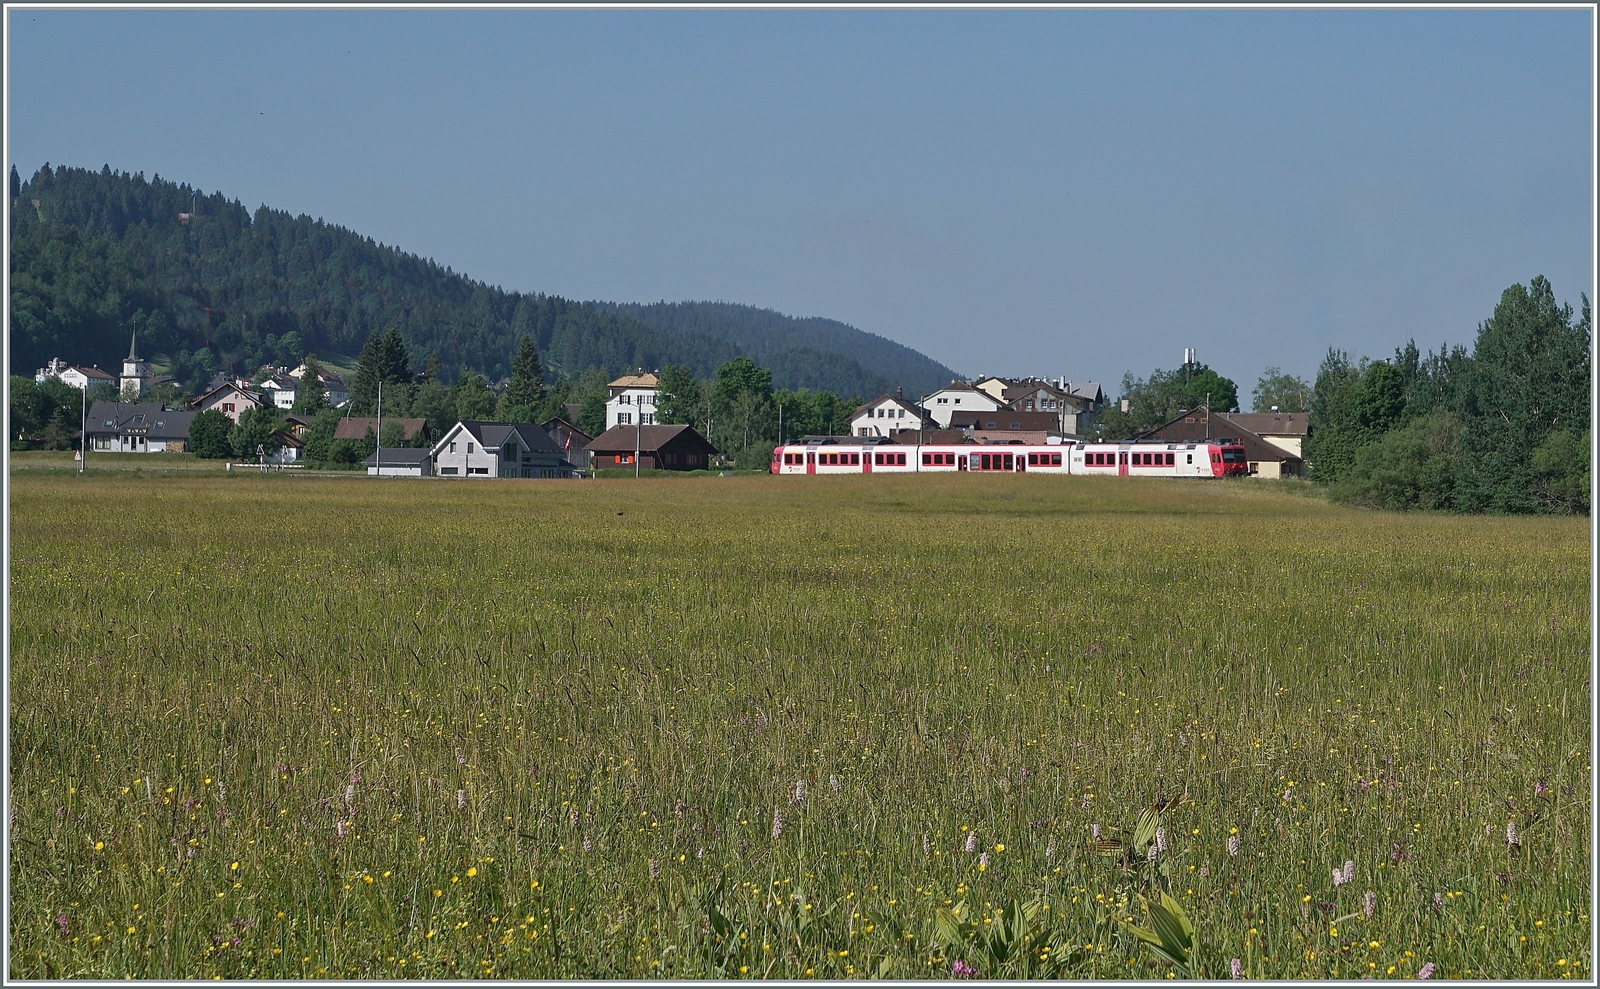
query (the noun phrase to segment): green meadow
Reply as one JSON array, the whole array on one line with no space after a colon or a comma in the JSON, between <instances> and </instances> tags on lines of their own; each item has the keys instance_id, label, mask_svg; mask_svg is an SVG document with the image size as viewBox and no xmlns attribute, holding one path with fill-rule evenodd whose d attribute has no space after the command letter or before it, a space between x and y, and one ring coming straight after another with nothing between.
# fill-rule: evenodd
<instances>
[{"instance_id":1,"label":"green meadow","mask_svg":"<svg viewBox=\"0 0 1600 989\"><path fill-rule=\"evenodd\" d=\"M1322 978L1592 978L1588 520L1375 513L1338 508L1288 485L1022 476L706 478L464 484L271 474L13 471L10 507L10 974L16 978L575 978L1166 978Z\"/></svg>"}]
</instances>

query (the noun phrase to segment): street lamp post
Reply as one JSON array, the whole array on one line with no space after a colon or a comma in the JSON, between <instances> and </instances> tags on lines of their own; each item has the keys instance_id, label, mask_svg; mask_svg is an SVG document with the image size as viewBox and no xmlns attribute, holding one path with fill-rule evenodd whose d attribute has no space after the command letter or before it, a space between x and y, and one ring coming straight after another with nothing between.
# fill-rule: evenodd
<instances>
[{"instance_id":1,"label":"street lamp post","mask_svg":"<svg viewBox=\"0 0 1600 989\"><path fill-rule=\"evenodd\" d=\"M376 439L375 454L376 476L381 479L381 431L382 383L381 378L378 382L376 426L375 439Z\"/></svg>"}]
</instances>

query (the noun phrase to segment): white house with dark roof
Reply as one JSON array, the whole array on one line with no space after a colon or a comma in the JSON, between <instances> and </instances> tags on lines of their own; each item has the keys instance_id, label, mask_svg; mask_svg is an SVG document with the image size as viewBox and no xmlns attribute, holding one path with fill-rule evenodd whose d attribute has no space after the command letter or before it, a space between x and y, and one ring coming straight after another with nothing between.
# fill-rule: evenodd
<instances>
[{"instance_id":1,"label":"white house with dark roof","mask_svg":"<svg viewBox=\"0 0 1600 989\"><path fill-rule=\"evenodd\" d=\"M62 382L78 389L82 390L94 385L107 384L116 386L118 378L94 366L89 367L69 365L57 358L51 360L47 366L36 371L35 379L36 383L42 384L51 377L59 378Z\"/></svg>"},{"instance_id":2,"label":"white house with dark roof","mask_svg":"<svg viewBox=\"0 0 1600 989\"><path fill-rule=\"evenodd\" d=\"M961 381L954 381L950 384L924 397L919 404L941 429L949 428L950 418L955 412L994 411L1003 407L1004 403L998 398L986 392L978 390L969 383Z\"/></svg>"},{"instance_id":3,"label":"white house with dark roof","mask_svg":"<svg viewBox=\"0 0 1600 989\"><path fill-rule=\"evenodd\" d=\"M855 436L877 436L886 437L900 430L929 430L937 428L933 419L919 406L907 400L899 392L893 395L885 393L862 405L855 410L850 421L850 435Z\"/></svg>"},{"instance_id":4,"label":"white house with dark roof","mask_svg":"<svg viewBox=\"0 0 1600 989\"><path fill-rule=\"evenodd\" d=\"M167 410L159 403L128 403L97 401L90 406L85 430L90 451L152 453L185 451L194 412Z\"/></svg>"},{"instance_id":5,"label":"white house with dark roof","mask_svg":"<svg viewBox=\"0 0 1600 989\"><path fill-rule=\"evenodd\" d=\"M550 478L573 477L576 472L547 432L537 424L461 421L448 430L430 452L436 476L464 479L483 478Z\"/></svg>"}]
</instances>

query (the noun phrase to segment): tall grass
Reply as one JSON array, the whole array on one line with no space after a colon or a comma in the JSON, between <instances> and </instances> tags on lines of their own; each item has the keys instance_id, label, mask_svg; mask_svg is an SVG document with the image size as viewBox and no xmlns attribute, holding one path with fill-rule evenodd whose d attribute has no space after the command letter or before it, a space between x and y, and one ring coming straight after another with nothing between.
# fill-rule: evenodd
<instances>
[{"instance_id":1,"label":"tall grass","mask_svg":"<svg viewBox=\"0 0 1600 989\"><path fill-rule=\"evenodd\" d=\"M1429 962L1443 978L1590 977L1589 555L1582 521L1359 513L1258 485L1047 477L767 478L460 484L303 478L13 475L11 513L11 974L20 977L570 977L1163 976L1170 965L1130 932L1165 889L1198 930L1182 974L1266 977L1413 977ZM1143 809L1188 794L1163 811L1157 860L1122 849Z\"/></svg>"}]
</instances>

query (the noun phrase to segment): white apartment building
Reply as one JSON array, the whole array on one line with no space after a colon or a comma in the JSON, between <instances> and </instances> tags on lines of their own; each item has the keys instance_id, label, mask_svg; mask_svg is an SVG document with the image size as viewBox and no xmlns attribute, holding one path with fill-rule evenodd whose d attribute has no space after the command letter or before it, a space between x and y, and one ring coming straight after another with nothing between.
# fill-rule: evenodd
<instances>
[{"instance_id":1,"label":"white apartment building","mask_svg":"<svg viewBox=\"0 0 1600 989\"><path fill-rule=\"evenodd\" d=\"M656 373L642 372L634 375L625 375L608 383L608 398L606 404L606 430L621 425L655 425L656 405L659 383Z\"/></svg>"}]
</instances>

